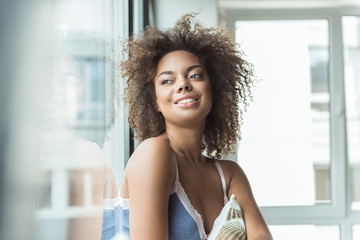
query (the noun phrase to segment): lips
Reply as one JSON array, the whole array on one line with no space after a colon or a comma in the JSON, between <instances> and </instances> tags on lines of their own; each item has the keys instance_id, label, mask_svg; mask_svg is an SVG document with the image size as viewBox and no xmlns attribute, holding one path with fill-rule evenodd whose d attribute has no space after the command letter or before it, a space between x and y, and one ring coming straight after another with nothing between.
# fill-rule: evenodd
<instances>
[{"instance_id":1,"label":"lips","mask_svg":"<svg viewBox=\"0 0 360 240\"><path fill-rule=\"evenodd\" d=\"M197 96L193 95L186 95L175 99L174 102L174 104L184 104L186 103L198 101L199 98Z\"/></svg>"}]
</instances>

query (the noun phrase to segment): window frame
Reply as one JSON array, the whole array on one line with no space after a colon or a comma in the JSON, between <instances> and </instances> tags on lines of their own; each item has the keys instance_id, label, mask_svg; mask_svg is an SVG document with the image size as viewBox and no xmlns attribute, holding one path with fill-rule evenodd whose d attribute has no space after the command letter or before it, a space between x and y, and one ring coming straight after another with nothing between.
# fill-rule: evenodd
<instances>
[{"instance_id":1,"label":"window frame","mask_svg":"<svg viewBox=\"0 0 360 240\"><path fill-rule=\"evenodd\" d=\"M111 93L111 97L107 97L107 117L114 120L107 134L108 138L105 140L103 148L104 153L115 174L118 187L120 187L123 174L128 160L130 156L130 150L131 146L129 126L127 119L127 108L122 98L126 84L121 79L119 64L123 56L120 42L125 40L130 35L133 24L132 1L130 0L126 0L118 1L112 0L104 3L107 11L113 15L107 19L111 20L106 25L109 34L105 37L107 42L114 42L114 44L109 47L114 47L112 51L106 51L111 53L109 64L107 67L112 76L110 76L106 82L107 93ZM113 90L119 90L119 93L114 93ZM117 89L115 82L117 82Z\"/></svg>"},{"instance_id":2,"label":"window frame","mask_svg":"<svg viewBox=\"0 0 360 240\"><path fill-rule=\"evenodd\" d=\"M311 206L268 206L260 208L268 224L273 225L311 224L320 225L338 225L340 228L340 233L341 239L352 239L352 226L360 223L360 211L355 211L351 210L350 170L347 155L347 142L346 119L345 105L344 50L343 42L342 21L342 16L360 16L360 7L352 7L324 8L320 7L315 9L303 8L261 9L250 8L244 9L228 8L224 7L221 11L227 25L230 29L234 29L236 21L277 20L292 20L323 19L327 20L329 24L329 83L330 105L330 124L331 158L330 173L331 185L330 189L331 195L331 203L322 203Z\"/></svg>"},{"instance_id":3,"label":"window frame","mask_svg":"<svg viewBox=\"0 0 360 240\"><path fill-rule=\"evenodd\" d=\"M112 95L120 99L113 99L107 104L113 104L114 112L108 114L110 118L114 118L114 123L108 133L109 139L104 145L104 149L103 149L108 160L113 169L118 186L120 188L125 168L132 153L139 144L139 142L134 140L134 136L127 120L127 115L128 109L123 100L117 96L123 96L125 87L125 81L122 82L119 65L121 59L128 56L122 54L121 45L120 48L115 50L112 57L111 69L113 76L113 81L119 81L120 94ZM113 33L109 37L109 41L113 40L116 41L121 37L120 41L123 41L131 35L140 32L150 21L150 8L153 3L152 0L124 0L119 2L114 0L111 0L111 4L107 5L109 10L113 9L112 23L107 24L112 27L109 31ZM110 89L114 89L111 83L109 85ZM115 117L110 115L116 113ZM111 109L110 105L107 109ZM148 12L148 14L143 13Z\"/></svg>"}]
</instances>

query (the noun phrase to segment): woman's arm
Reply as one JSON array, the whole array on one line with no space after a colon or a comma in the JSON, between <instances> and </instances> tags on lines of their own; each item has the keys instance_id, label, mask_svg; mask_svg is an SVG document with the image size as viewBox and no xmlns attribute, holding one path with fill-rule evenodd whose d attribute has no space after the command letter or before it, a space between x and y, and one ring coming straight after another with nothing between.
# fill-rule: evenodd
<instances>
[{"instance_id":1,"label":"woman's arm","mask_svg":"<svg viewBox=\"0 0 360 240\"><path fill-rule=\"evenodd\" d=\"M245 223L247 236L247 240L272 240L272 236L262 215L256 203L248 180L245 174L238 164L232 161L221 161L226 174L229 176L229 187L228 196L235 195L240 206L242 210Z\"/></svg>"},{"instance_id":2,"label":"woman's arm","mask_svg":"<svg viewBox=\"0 0 360 240\"><path fill-rule=\"evenodd\" d=\"M130 201L130 235L132 240L143 239L155 240L168 239L168 212L169 192L175 178L175 160L172 152L167 142L162 139L152 138L141 143L129 161L125 174L127 182Z\"/></svg>"}]
</instances>

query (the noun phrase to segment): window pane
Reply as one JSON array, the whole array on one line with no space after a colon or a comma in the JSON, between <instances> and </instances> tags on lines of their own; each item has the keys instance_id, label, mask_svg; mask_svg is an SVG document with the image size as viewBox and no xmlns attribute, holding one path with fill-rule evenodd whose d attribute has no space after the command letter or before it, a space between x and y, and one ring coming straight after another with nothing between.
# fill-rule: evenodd
<instances>
[{"instance_id":1,"label":"window pane","mask_svg":"<svg viewBox=\"0 0 360 240\"><path fill-rule=\"evenodd\" d=\"M47 97L48 101L45 105L45 109L42 154L40 161L40 180L38 193L36 219L36 239L100 239L102 223L102 206L105 189L105 181L110 175L107 161L100 146L104 143L105 133L110 124L112 109L110 109L111 94L114 65L113 50L112 31L112 26L114 8L109 6L112 1L92 0L62 0L55 3L54 27L56 47L54 78L49 80Z\"/></svg>"},{"instance_id":2,"label":"window pane","mask_svg":"<svg viewBox=\"0 0 360 240\"><path fill-rule=\"evenodd\" d=\"M353 225L352 229L353 231L353 240L357 240L360 239L360 225Z\"/></svg>"},{"instance_id":3,"label":"window pane","mask_svg":"<svg viewBox=\"0 0 360 240\"><path fill-rule=\"evenodd\" d=\"M343 17L343 22L344 56L345 57L344 62L345 81L346 101L346 108L348 147L348 155L350 170L352 201L352 210L360 210L360 67L360 17L355 17L349 16L347 17Z\"/></svg>"},{"instance_id":4,"label":"window pane","mask_svg":"<svg viewBox=\"0 0 360 240\"><path fill-rule=\"evenodd\" d=\"M340 232L338 226L329 226L307 225L273 225L269 227L274 239L279 240L301 240L305 239L310 240L340 240Z\"/></svg>"},{"instance_id":5,"label":"window pane","mask_svg":"<svg viewBox=\"0 0 360 240\"><path fill-rule=\"evenodd\" d=\"M236 42L241 44L247 58L254 66L256 74L260 80L253 92L254 101L250 105L244 116L242 130L242 139L239 144L238 153L238 162L244 169L248 176L253 188L254 194L260 206L307 205L330 201L330 125L328 73L329 58L328 35L328 21L321 20L254 21L240 21L236 23Z\"/></svg>"}]
</instances>

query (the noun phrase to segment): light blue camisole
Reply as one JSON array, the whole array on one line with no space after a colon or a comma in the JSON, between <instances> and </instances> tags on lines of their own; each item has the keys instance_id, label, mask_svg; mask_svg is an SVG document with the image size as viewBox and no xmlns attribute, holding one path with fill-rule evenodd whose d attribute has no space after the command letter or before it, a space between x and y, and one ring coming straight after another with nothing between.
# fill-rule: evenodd
<instances>
[{"instance_id":1,"label":"light blue camisole","mask_svg":"<svg viewBox=\"0 0 360 240\"><path fill-rule=\"evenodd\" d=\"M207 239L208 235L205 231L203 221L200 215L192 205L179 180L179 176L177 166L176 167L176 178L173 186L170 192L169 200L168 213L169 218L168 222L169 226L169 240L200 240ZM104 199L104 206L103 225L102 234L102 240L114 239L119 240L130 240L129 221L129 199L124 199L119 197L114 199ZM224 175L219 163L216 160L215 164L221 178L224 195L224 205L228 202L228 198L226 194L226 185Z\"/></svg>"}]
</instances>

